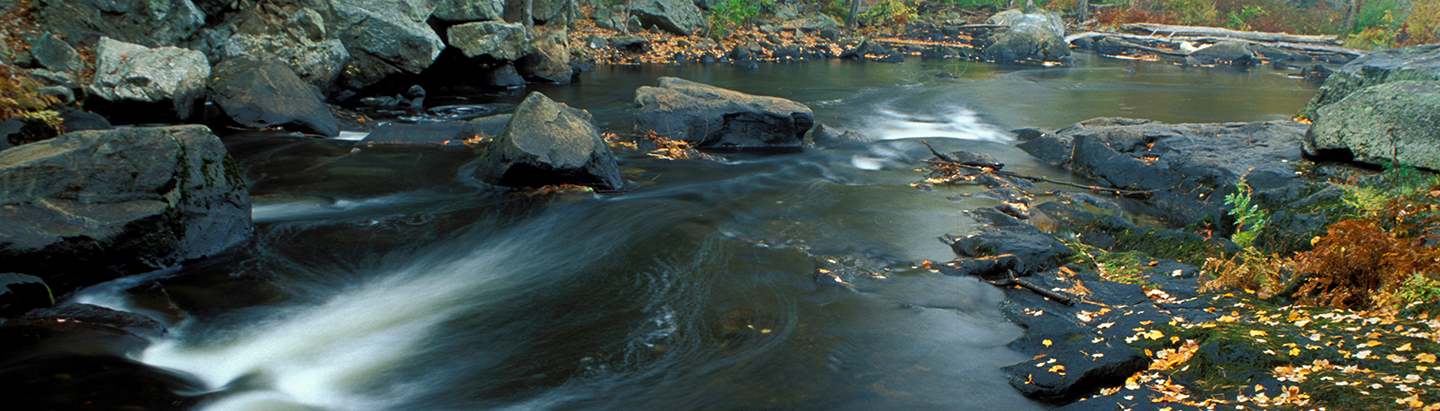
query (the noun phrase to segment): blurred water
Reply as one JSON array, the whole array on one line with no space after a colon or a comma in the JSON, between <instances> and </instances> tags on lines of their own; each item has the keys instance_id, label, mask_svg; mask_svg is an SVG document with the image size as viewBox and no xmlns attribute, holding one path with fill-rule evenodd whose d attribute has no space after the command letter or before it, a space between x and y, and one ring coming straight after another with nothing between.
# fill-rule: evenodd
<instances>
[{"instance_id":1,"label":"blurred water","mask_svg":"<svg viewBox=\"0 0 1440 411\"><path fill-rule=\"evenodd\" d=\"M1270 71L1189 70L1155 63L1083 59L1077 68L1026 70L963 62L913 60L902 65L830 61L737 70L726 66L601 67L570 86L536 86L554 99L591 111L608 131L628 133L634 89L666 74L748 92L795 99L814 108L818 122L867 134L870 142L828 142L791 154L728 154L723 162L659 159L635 152L620 152L622 173L633 189L622 194L531 197L479 191L464 170L471 154L383 148L351 153L351 142L258 134L230 136L226 141L250 178L258 230L256 243L240 257L160 281L189 316L143 354L142 362L191 374L213 389L204 408L218 410L521 410L1025 410L1046 408L1016 394L998 368L1024 360L1004 347L1022 332L998 315L999 291L972 279L944 277L913 266L918 261L954 258L937 237L973 228L963 210L998 204L984 197L955 197L980 191L978 187L917 188L925 139L940 149L991 153L1015 172L1070 179L1016 149L1008 129L1021 126L1057 127L1095 116L1130 116L1172 121L1245 121L1288 118L1314 91ZM431 100L450 116L468 104L515 104L523 93L452 97L432 92ZM235 278L256 278L264 287L231 288ZM828 273L843 273L848 284L839 284Z\"/></svg>"}]
</instances>

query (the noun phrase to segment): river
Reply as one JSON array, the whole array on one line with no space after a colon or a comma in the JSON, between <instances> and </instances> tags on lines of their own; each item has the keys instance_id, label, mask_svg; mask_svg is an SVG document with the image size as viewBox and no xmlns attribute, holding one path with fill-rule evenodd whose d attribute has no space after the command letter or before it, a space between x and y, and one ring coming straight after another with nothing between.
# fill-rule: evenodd
<instances>
[{"instance_id":1,"label":"river","mask_svg":"<svg viewBox=\"0 0 1440 411\"><path fill-rule=\"evenodd\" d=\"M1047 407L1022 397L1006 383L1000 368L1026 359L1005 347L1023 331L998 314L1001 292L974 279L946 277L914 266L921 260L947 261L955 256L937 237L973 229L963 210L999 204L972 186L919 188L925 139L941 150L988 152L1018 173L1072 179L1016 149L1009 129L1027 126L1058 127L1097 116L1124 116L1175 122L1217 122L1286 119L1314 94L1314 88L1268 69L1205 69L1081 56L1075 68L1025 69L958 61L912 59L904 64L826 61L738 69L727 66L608 66L582 74L573 86L532 86L556 100L590 111L605 130L626 133L635 89L673 75L744 92L790 98L814 108L818 123L863 132L872 141L825 141L798 153L724 153L725 161L666 160L631 151L616 152L630 189L624 193L522 196L485 190L467 174L467 151L432 147L352 149L353 142L252 132L226 136L227 145L250 179L257 239L245 248L156 276L179 313L155 307L143 295L101 285L71 298L154 315L166 321L172 331L136 359L190 375L206 386L205 410L1035 410ZM431 89L431 105L517 104L523 92L448 94Z\"/></svg>"}]
</instances>

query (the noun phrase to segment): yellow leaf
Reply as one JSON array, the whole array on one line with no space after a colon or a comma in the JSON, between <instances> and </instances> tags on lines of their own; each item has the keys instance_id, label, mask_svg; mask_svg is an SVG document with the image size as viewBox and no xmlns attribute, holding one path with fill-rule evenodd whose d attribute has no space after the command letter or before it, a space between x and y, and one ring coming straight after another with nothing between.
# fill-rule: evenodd
<instances>
[{"instance_id":1,"label":"yellow leaf","mask_svg":"<svg viewBox=\"0 0 1440 411\"><path fill-rule=\"evenodd\" d=\"M1416 356L1417 361L1424 363L1436 363L1437 356L1433 354L1429 353L1421 353Z\"/></svg>"},{"instance_id":2,"label":"yellow leaf","mask_svg":"<svg viewBox=\"0 0 1440 411\"><path fill-rule=\"evenodd\" d=\"M1405 344L1397 348L1396 351L1401 352L1409 351L1413 348L1411 343L1405 343Z\"/></svg>"},{"instance_id":3,"label":"yellow leaf","mask_svg":"<svg viewBox=\"0 0 1440 411\"><path fill-rule=\"evenodd\" d=\"M1382 345L1383 343L1379 341L1371 340L1372 341L1368 341L1365 345L1371 347Z\"/></svg>"},{"instance_id":4,"label":"yellow leaf","mask_svg":"<svg viewBox=\"0 0 1440 411\"><path fill-rule=\"evenodd\" d=\"M1268 335L1265 331L1261 330L1251 330L1250 332L1249 330L1249 335L1253 337L1264 336Z\"/></svg>"},{"instance_id":5,"label":"yellow leaf","mask_svg":"<svg viewBox=\"0 0 1440 411\"><path fill-rule=\"evenodd\" d=\"M1047 339L1045 340L1043 340L1042 343L1045 347L1049 347L1053 344L1051 340Z\"/></svg>"},{"instance_id":6,"label":"yellow leaf","mask_svg":"<svg viewBox=\"0 0 1440 411\"><path fill-rule=\"evenodd\" d=\"M1294 356L1299 356L1301 352L1299 348L1293 348L1289 351L1289 355L1293 357Z\"/></svg>"},{"instance_id":7,"label":"yellow leaf","mask_svg":"<svg viewBox=\"0 0 1440 411\"><path fill-rule=\"evenodd\" d=\"M1056 365L1051 367L1048 371L1051 372L1060 372L1064 371L1065 367L1062 365Z\"/></svg>"}]
</instances>

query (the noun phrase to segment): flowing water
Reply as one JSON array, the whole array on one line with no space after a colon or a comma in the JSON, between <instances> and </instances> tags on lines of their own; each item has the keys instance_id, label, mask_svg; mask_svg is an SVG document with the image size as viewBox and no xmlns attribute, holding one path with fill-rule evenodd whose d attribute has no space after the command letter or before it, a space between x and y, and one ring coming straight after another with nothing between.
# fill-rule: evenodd
<instances>
[{"instance_id":1,"label":"flowing water","mask_svg":"<svg viewBox=\"0 0 1440 411\"><path fill-rule=\"evenodd\" d=\"M999 368L1025 359L1005 347L1023 331L998 314L1002 292L969 278L951 278L914 267L921 260L947 261L955 256L937 237L973 229L963 210L999 204L975 187L917 188L925 139L944 151L963 149L993 154L1015 172L1069 179L1013 147L1012 127L1057 127L1096 116L1142 117L1166 121L1251 121L1289 118L1315 90L1269 70L1184 69L1158 63L1084 59L1070 69L1017 69L967 62L919 60L896 64L826 61L738 70L727 66L604 67L582 75L576 85L532 88L595 115L603 129L626 133L635 88L672 75L750 93L791 98L814 108L818 122L868 134L869 142L829 141L796 153L724 154L726 161L667 160L627 151L617 152L631 191L614 194L514 195L485 190L467 175L473 155L465 149L419 148L352 149L353 142L261 134L229 135L226 142L252 182L258 235L253 243L225 256L170 272L159 280L180 313L156 308L141 295L99 286L74 298L164 317L173 332L139 355L142 362L191 375L207 387L202 407L209 410L936 410L1045 409L1010 388ZM522 93L451 95L431 90L432 105L517 104Z\"/></svg>"}]
</instances>

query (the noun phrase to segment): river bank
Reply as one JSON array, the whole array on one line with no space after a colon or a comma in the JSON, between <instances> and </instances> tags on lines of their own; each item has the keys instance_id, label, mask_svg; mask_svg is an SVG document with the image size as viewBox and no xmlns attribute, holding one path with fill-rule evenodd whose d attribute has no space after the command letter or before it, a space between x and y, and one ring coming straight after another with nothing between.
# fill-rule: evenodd
<instances>
[{"instance_id":1,"label":"river bank","mask_svg":"<svg viewBox=\"0 0 1440 411\"><path fill-rule=\"evenodd\" d=\"M981 228L974 237L957 231L947 247L965 257L948 263L917 263L953 275L977 275L998 282L1022 283L998 275L1000 271L1012 271L1034 287L1006 287L1008 302L1001 302L1002 313L1031 331L1008 345L1024 357L1042 356L1010 366L1003 373L1008 382L1030 398L1066 403L1098 393L1103 396L1069 405L1072 408L1142 405L1155 407L1209 407L1264 398L1261 402L1283 401L1285 405L1304 407L1339 402L1350 394L1321 398L1320 394L1291 391L1291 385L1266 385L1250 377L1281 375L1289 381L1297 372L1329 376L1326 372L1384 370L1377 382L1350 378L1343 387L1383 384L1372 389L1387 395L1413 394L1422 407L1433 400L1424 389L1429 368L1415 368L1415 382L1399 368L1378 362L1380 349L1364 350L1365 354L1336 345L1334 351L1318 350L1318 354L1293 354L1293 349L1310 349L1298 339L1286 340L1309 324L1341 327L1346 321L1363 321L1366 325L1402 325L1401 329L1361 329L1366 331L1364 346L1394 346L1395 352L1384 351L1386 362L1405 365L1413 358L1407 353L1433 350L1433 335L1428 330L1430 323L1378 316L1386 311L1354 317L1339 312L1297 310L1327 316L1335 321L1298 324L1306 319L1290 319L1296 307L1252 300L1246 294L1199 294L1203 256L1223 258L1247 248L1227 240L1248 229L1231 211L1234 209L1225 199L1247 187L1266 200L1266 209L1276 223L1273 227L1281 227L1281 212L1290 212L1283 228L1267 236L1257 233L1266 251L1293 252L1294 243L1316 245L1305 238L1318 238L1336 215L1327 215L1331 208L1319 208L1321 216L1315 217L1313 208L1324 201L1333 202L1345 188L1333 188L1329 184L1348 182L1363 171L1346 171L1325 161L1343 146L1351 149L1361 160L1399 160L1400 151L1394 145L1386 156L1385 150L1366 151L1361 148L1375 146L1362 137L1358 144L1347 134L1327 138L1308 135L1306 125L1287 121L1242 124L1169 125L1131 119L1090 119L1059 130L1039 126L1016 131L1021 145L1035 158L1058 167L1065 167L1096 185L1145 192L1143 201L1097 199L1087 192L1045 193L1089 205L1075 211L1058 203L1029 204L1024 186L1018 181L988 180L993 172L976 177L994 184L979 195L999 199L1003 203L994 211L976 209ZM664 168L678 174L695 173L684 168L717 169L729 163L687 149L707 146L723 158L726 152L754 150L795 154L797 147L806 147L803 134L812 125L836 119L816 118L808 106L768 98L766 93L736 95L731 91L679 80L661 80L634 90L635 101L646 100L642 89L662 93L635 111L645 113L644 106L657 107L683 100L681 107L701 106L687 97L722 95L717 106L736 102L764 106L779 114L750 117L731 111L713 116L724 120L711 124L708 119L679 121L676 126L656 126L666 121L647 122L639 115L629 122L649 128L633 131L603 127L585 110L629 111L612 100L610 106L574 107L545 98L561 87L547 83L570 83L581 64L562 66L549 63L532 65L537 70L520 75L539 82L526 86L547 89L547 93L523 94L512 89L499 89L513 97L513 104L454 106L446 115L455 115L435 124L428 121L382 125L370 136L375 138L356 146L321 142L285 142L284 144L257 138L256 145L276 144L263 150L253 150L247 160L236 162L224 158L230 148L216 149L221 138L200 127L179 128L123 127L103 135L156 134L122 138L141 142L176 140L181 150L157 149L154 157L184 161L168 163L146 159L128 163L154 166L134 171L153 186L140 186L139 193L113 194L124 188L102 188L77 195L48 193L29 197L45 200L7 203L7 212L40 204L51 209L64 209L71 215L91 216L91 221L109 222L108 218L94 218L93 210L73 205L117 196L127 200L123 212L139 214L147 232L163 232L167 242L154 238L123 239L88 247L83 244L15 267L49 264L46 267L55 269L54 272L26 272L28 277L6 277L12 285L36 285L35 275L54 276L54 272L76 272L103 265L98 275L110 277L82 281L43 279L60 294L115 277L161 269L200 272L214 266L217 273L232 270L226 260L246 260L245 255L267 243L251 239L253 211L245 219L224 211L218 218L208 215L217 203L250 209L249 193L257 185L295 185L265 198L267 207L293 205L282 196L300 195L304 204L327 202L323 197L305 197L307 192L325 192L355 179L395 179L396 187L459 179L464 189L485 193L479 197L502 204L510 203L493 199L520 192L525 196L540 196L542 205L551 201L551 191L517 191L500 186L584 183L594 189L561 189L557 208L563 208L565 195L591 196L590 190L605 192L619 199L655 180L662 174L630 171L623 173L623 159L658 155L679 158L673 151L654 152L651 148L675 149L684 154L706 158ZM439 64L411 74L365 83L375 74L362 71L376 67L363 64L351 67L361 71L341 71L337 83L314 83L314 72L309 77L284 66L232 58L214 65L209 74L200 76L209 104L202 115L215 128L284 128L309 135L340 135L342 131L368 129L374 120L356 116L349 124L326 117L333 110L325 101L306 93L290 93L286 96L246 95L260 88L252 84L278 84L281 91L307 90L310 86L329 91L328 102L347 102L347 107L396 119L433 106L434 100L447 98L438 88L412 86L425 80L427 70L456 69L470 65L519 73L527 58L504 48L489 50L489 55L476 62L473 56L459 57L452 53L471 53L453 44L433 57ZM603 64L642 62L669 54L668 61L694 60L700 63L708 56L717 62L730 59L731 64L759 68L759 62L859 57L881 62L901 58L904 51L923 53L926 49L938 53L936 56L969 56L956 44L917 44L913 49L895 41L852 38L849 43L817 43L809 31L823 35L825 30L787 29L785 24L742 33L728 39L734 44L686 36L685 39L657 33L636 36L642 41L628 44L600 31L587 32L583 22L574 30L540 36L543 43L528 50L526 56L585 56L587 52L546 50L550 46L569 44L569 50L596 50L594 58ZM35 312L7 322L19 364L9 368L17 373L33 373L27 380L44 387L66 379L50 372L55 365L37 366L36 363L73 361L74 352L59 360L45 357L49 338L96 338L105 342L91 351L135 359L145 349L147 339L158 339L165 333L163 326L131 314L65 310ZM766 255L767 261L813 273L813 282L846 284L850 290L860 277L884 276L884 272L917 262L841 241L828 254L798 247L773 255L751 250L774 247L776 234L737 223L723 231L735 244L718 247L732 253L757 252ZM570 172L559 173L566 179L508 177L509 171L468 170L473 157L487 157L491 147L498 147L507 130L547 130L545 136L566 135L561 141L542 148L576 148L577 158L586 158L584 168L589 173L580 178ZM142 394L108 379L111 394L163 408L184 408L233 395L227 392L247 392L247 386L270 386L263 375L241 373L211 382L128 360L117 361L119 365L134 369L144 383ZM285 295L284 289L254 276L226 282L222 288L191 294L171 287L128 284L130 298L158 303L150 309L160 312L162 322L178 324L187 316L201 314L178 309L208 293L233 293L238 302L231 309L245 308L258 301L270 301ZM99 78L116 71L152 68L130 60L144 61L169 66L170 62L187 61L184 67L198 67L211 56L202 55L197 58L191 51L99 39L96 91L122 91L135 77L122 77L118 81ZM182 80L165 86L187 91L137 108L93 103L118 124L196 118L196 87ZM725 310L717 328L725 340L769 345L776 337L799 331L788 318L749 313L744 309ZM268 164L272 161L305 163L295 174L324 169L332 179L289 183L306 179L290 176L277 179L245 173L242 165ZM542 384L561 384L574 374L599 373L604 366L620 366L623 360L573 370L573 363L588 364L605 355L565 358L572 371L550 374L514 371L515 380L503 384L528 384L514 381L535 377ZM140 254L139 260L98 261L72 257L96 249L109 250L114 244L166 245L158 254ZM1317 125L1326 121L1339 121L1341 131L1357 117L1338 106L1332 109L1322 107L1346 100L1344 94L1316 99L1322 103L1308 109ZM407 230L406 227L441 225L431 213L417 213L411 217L366 216L377 230ZM915 143L904 149L910 153L849 161L855 169L902 168L921 166L911 158L918 152ZM1192 374L1174 370L1187 367L1182 359L1223 363L1212 368L1230 369L1232 365L1271 370L1240 378L1215 380L1211 369L1197 364ZM1384 96L1396 92L1376 85L1376 76L1342 80L1324 90L1340 93L1338 84L1347 84L1342 94L1355 93L1362 96ZM1414 84L1402 82L1403 92L1425 88L1428 66L1414 65L1411 69L1402 57L1379 59L1377 64L1405 73L1402 77L1424 80ZM78 184L17 177L15 186L29 187L23 191L27 194L85 184L89 180L112 180L109 173L94 178L81 178ZM415 237L371 238L370 251L383 256L407 240L422 241L430 236L464 235L454 233L418 233ZM828 149L843 150L858 138L844 136L843 129L809 136L808 141L828 142ZM1159 219L1141 226L1110 215L1091 212L1126 204L1131 213ZM1010 134L992 127L970 125L956 133L1006 142ZM1028 288L1062 290L1078 296L1072 306L1057 306ZM1273 327L1295 327L1294 330L1258 329L1229 325L1238 318L1263 318L1274 323ZM405 167L383 167L349 164L348 159L368 157L372 151L385 160ZM1257 355L1245 338L1273 335L1280 348L1266 346ZM441 221L467 221L475 218L472 214L489 215L495 210L471 210L459 214L441 212ZM241 21L245 18L274 17L273 13L257 4L255 11L232 11L227 15ZM501 218L519 218L537 211L521 204L500 209ZM289 108L289 117L245 116L261 105L261 109ZM102 374L112 363L75 361L90 376ZM678 341L653 344L645 356L665 357L668 347ZM936 122L935 116L910 116L901 121L911 125ZM673 132L679 125L702 124L687 135L661 135ZM315 151L272 158L269 149L276 153L293 154L285 148L302 146ZM394 177L401 168L426 170L411 179ZM757 143L754 131L785 130ZM1055 59L1034 62L1067 65L1064 56L1040 54ZM22 302L27 308L52 303L38 297ZM529 155L513 151L493 155L509 160ZM174 363L166 363L183 370L186 362L180 354L170 358ZM528 173L548 168L534 163L518 168ZM1359 338L1347 333L1325 334L1321 338ZM981 51L968 58L985 59L998 53ZM244 140L226 135L225 145L243 144ZM1157 228L1190 226L1188 232L1161 230ZM1397 380L1406 383L1392 391L1381 390ZM426 265L448 273L453 264ZM343 253L347 258L366 259L363 252ZM560 131L546 129L544 123L563 123ZM603 271L620 273L630 271L627 267L612 267ZM63 140L68 143L83 140L78 132ZM884 404L886 401L854 397L855 401ZM993 162L981 162L981 167L1005 170ZM664 320L652 331L667 335ZM930 78L956 75L938 69ZM1287 312L1284 325L1271 312ZM106 149L87 148L74 151L106 153ZM268 233L273 236L285 237L284 227ZM11 148L33 154L36 146ZM1016 355L987 352L1000 360ZM1373 73L1358 67L1341 73ZM63 92L44 94L63 102ZM399 148L374 148L376 145L399 143ZM133 154L139 149L110 149L124 154ZM1157 372L1177 377L1160 382ZM40 291L11 288L37 297ZM504 54L515 63L496 64ZM1136 264L1151 268L1138 273L1132 271ZM548 337L552 343L565 343L566 338ZM1265 389L1243 390L1253 382ZM250 73L267 73L259 78L243 78ZM765 201L798 201L785 196ZM515 144L519 151L526 151L529 143ZM227 87L250 80L252 86ZM584 255L604 260L606 253ZM1295 369L1306 359L1312 367ZM388 192L382 186L369 189L378 193ZM30 223L16 217L6 223ZM1299 402L1303 393L1315 402ZM1414 54L1430 53L1431 49L1415 49ZM1360 363L1339 365L1352 357ZM1420 355L1413 359L1421 364L1429 364ZM967 21L952 28L978 25ZM1004 254L1023 255L1023 258L1003 258ZM443 116L416 116L426 121ZM550 164L569 163L570 156ZM101 64L110 50L111 63ZM763 162L762 158L744 157L751 162ZM532 124L515 119L540 119ZM1252 54L1250 61L1267 61ZM1096 220L1105 220L1104 227L1096 227ZM684 226L686 221L663 220ZM688 52L672 51L671 47L688 49ZM386 130L391 138L383 138L380 130ZM1011 190L989 190L1007 185ZM1182 247L1184 244L1203 244L1198 247ZM1431 210L1417 209L1425 217ZM277 208L266 208L265 213L277 212ZM114 96L101 98L125 102ZM1254 391L1285 394L1264 394L1262 397ZM80 128L69 122L71 132ZM664 167L635 161L648 167ZM541 260L556 256L536 255ZM126 173L114 174L124 181ZM640 138L653 135L664 139ZM614 350L595 348L600 353ZM943 182L929 182L931 188ZM681 244L691 239L681 236ZM1202 271L1219 272L1214 267ZM721 214L737 213L726 209ZM501 86L485 83L477 86ZM828 177L846 181L846 177Z\"/></svg>"}]
</instances>

